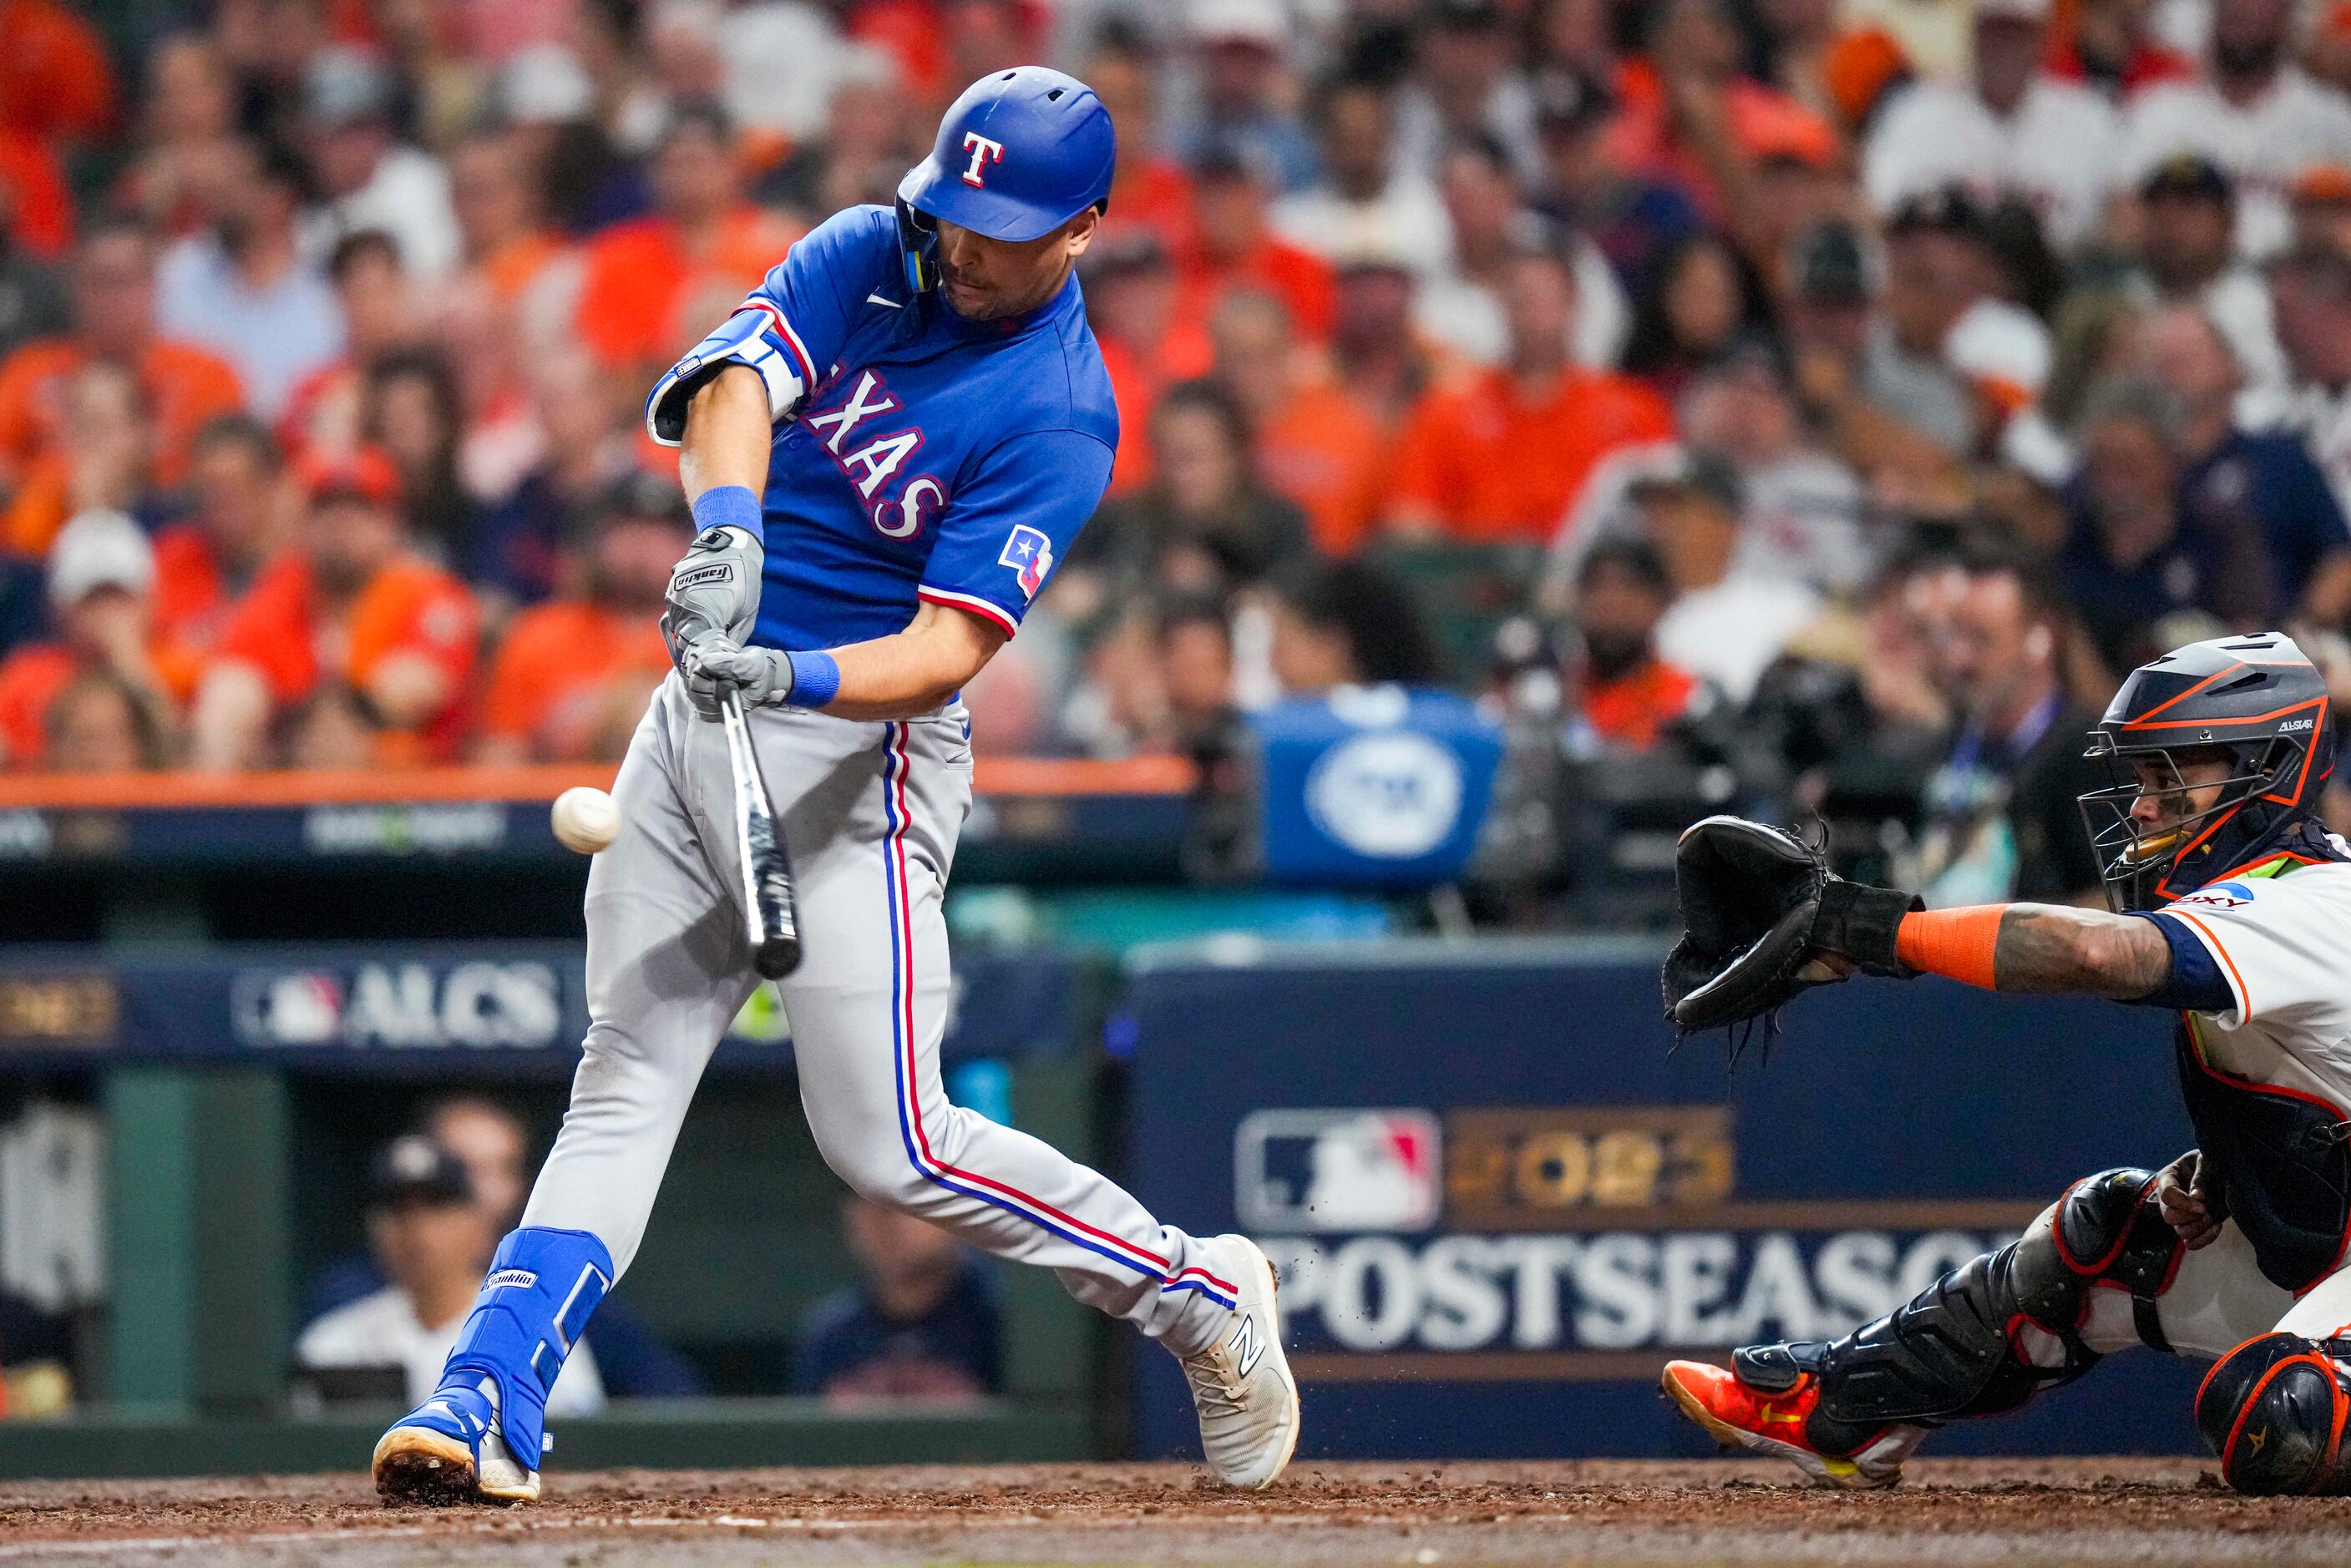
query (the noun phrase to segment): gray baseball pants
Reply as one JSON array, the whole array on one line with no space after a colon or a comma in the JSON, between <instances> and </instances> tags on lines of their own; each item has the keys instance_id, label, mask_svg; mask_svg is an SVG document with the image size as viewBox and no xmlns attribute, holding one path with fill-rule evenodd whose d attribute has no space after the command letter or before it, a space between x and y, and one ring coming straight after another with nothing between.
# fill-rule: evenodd
<instances>
[{"instance_id":1,"label":"gray baseball pants","mask_svg":"<svg viewBox=\"0 0 2351 1568\"><path fill-rule=\"evenodd\" d=\"M798 709L758 708L748 724L795 868L804 959L782 986L808 1124L829 1167L864 1198L927 1219L993 1255L1052 1268L1077 1300L1128 1321L1182 1355L1213 1342L1232 1302L1232 1282L1217 1276L1193 1237L1158 1221L1120 1187L1039 1140L948 1103L937 1063L951 989L943 893L973 787L968 721L959 704L907 722L859 722ZM674 673L655 694L618 774L619 837L593 859L586 895L588 1031L563 1127L533 1189L522 1223L590 1231L624 1272L634 1256L681 1124L710 1054L756 983L744 932L728 764L721 725L698 717Z\"/></svg>"}]
</instances>

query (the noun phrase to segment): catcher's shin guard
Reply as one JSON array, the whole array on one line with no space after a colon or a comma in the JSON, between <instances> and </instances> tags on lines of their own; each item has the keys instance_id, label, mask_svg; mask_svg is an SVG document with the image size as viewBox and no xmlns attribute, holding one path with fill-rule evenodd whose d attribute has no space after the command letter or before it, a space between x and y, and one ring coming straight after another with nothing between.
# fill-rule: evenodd
<instances>
[{"instance_id":1,"label":"catcher's shin guard","mask_svg":"<svg viewBox=\"0 0 2351 1568\"><path fill-rule=\"evenodd\" d=\"M1777 1355L1791 1356L1820 1378L1822 1396L1806 1426L1807 1438L1823 1452L1845 1453L1892 1422L1934 1424L2015 1408L2037 1391L2078 1378L2100 1358L2079 1336L2091 1290L2102 1284L2131 1293L2139 1337L2154 1348L2168 1350L2156 1319L2155 1300L2170 1283L2184 1247L2154 1204L2156 1176L2143 1169L2117 1168L2080 1180L2022 1238L1945 1276L1891 1314L1827 1345L1755 1348L1739 1353L1742 1375Z\"/></svg>"},{"instance_id":2,"label":"catcher's shin guard","mask_svg":"<svg viewBox=\"0 0 2351 1568\"><path fill-rule=\"evenodd\" d=\"M2351 1371L2338 1356L2351 1355L2351 1340L2312 1341L2297 1334L2272 1332L2240 1345L2215 1363L2198 1389L2195 1409L2199 1428L2220 1460L2223 1479L2240 1492L2254 1495L2351 1493L2351 1468L2341 1454L2347 1417L2351 1417Z\"/></svg>"}]
</instances>

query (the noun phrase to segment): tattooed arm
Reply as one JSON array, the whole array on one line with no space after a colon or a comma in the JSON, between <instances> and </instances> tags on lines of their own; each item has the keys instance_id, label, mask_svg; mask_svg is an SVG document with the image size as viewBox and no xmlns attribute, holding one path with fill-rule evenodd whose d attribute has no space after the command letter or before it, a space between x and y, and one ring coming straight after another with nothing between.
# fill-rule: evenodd
<instances>
[{"instance_id":1,"label":"tattooed arm","mask_svg":"<svg viewBox=\"0 0 2351 1568\"><path fill-rule=\"evenodd\" d=\"M2001 916L1993 954L1994 988L2001 992L2085 993L2118 1000L2140 1000L2163 986L2171 974L2172 948L2153 919L2053 905L2019 903L2006 906Z\"/></svg>"}]
</instances>

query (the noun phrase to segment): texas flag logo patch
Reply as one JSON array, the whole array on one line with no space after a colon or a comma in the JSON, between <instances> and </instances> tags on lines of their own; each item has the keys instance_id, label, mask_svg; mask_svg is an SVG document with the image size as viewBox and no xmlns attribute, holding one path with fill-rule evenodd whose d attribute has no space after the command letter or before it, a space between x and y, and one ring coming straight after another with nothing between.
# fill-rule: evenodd
<instances>
[{"instance_id":1,"label":"texas flag logo patch","mask_svg":"<svg viewBox=\"0 0 2351 1568\"><path fill-rule=\"evenodd\" d=\"M999 564L1013 568L1025 597L1031 598L1041 587L1053 564L1050 538L1041 530L1027 525L1015 525L999 556Z\"/></svg>"}]
</instances>

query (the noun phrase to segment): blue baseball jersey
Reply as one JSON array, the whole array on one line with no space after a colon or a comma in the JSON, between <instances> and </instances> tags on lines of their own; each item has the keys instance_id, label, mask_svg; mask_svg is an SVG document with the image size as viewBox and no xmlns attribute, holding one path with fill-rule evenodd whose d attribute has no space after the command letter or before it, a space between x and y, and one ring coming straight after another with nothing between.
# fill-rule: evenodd
<instances>
[{"instance_id":1,"label":"blue baseball jersey","mask_svg":"<svg viewBox=\"0 0 2351 1568\"><path fill-rule=\"evenodd\" d=\"M825 649L903 631L922 601L954 606L1015 632L1033 598L1097 505L1108 483L1119 428L1110 384L1075 276L1046 305L1019 317L978 323L960 317L934 295L913 296L906 285L893 213L877 205L842 211L800 240L700 352L699 363L729 357L761 369L778 421L764 497L765 572L754 644L789 649Z\"/></svg>"}]
</instances>

